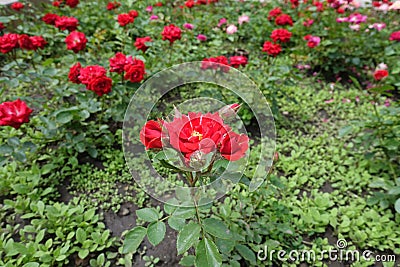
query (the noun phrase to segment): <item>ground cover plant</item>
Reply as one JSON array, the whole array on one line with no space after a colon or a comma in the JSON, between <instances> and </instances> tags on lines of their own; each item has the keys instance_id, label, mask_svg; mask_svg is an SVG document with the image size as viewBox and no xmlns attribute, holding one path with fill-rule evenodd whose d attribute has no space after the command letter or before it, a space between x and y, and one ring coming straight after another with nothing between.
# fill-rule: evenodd
<instances>
[{"instance_id":1,"label":"ground cover plant","mask_svg":"<svg viewBox=\"0 0 400 267\"><path fill-rule=\"evenodd\" d=\"M400 119L399 95L400 79L400 2L374 1L369 6L356 1L221 1L216 0L110 1L63 0L59 1L22 1L0 7L0 266L380 266L397 266L400 261L400 177L399 173ZM163 70L187 62L197 62L195 73L228 82L242 73L257 87L268 103L275 121L276 139L269 143L262 137L271 135L260 125L257 114L265 106L252 107L261 97L244 82L244 95L238 95L217 84L205 83L189 83L175 88L163 96L151 110L149 117L141 118L140 110L153 96L138 104L137 113L128 112L132 97ZM167 204L149 195L145 186L152 186L157 193L167 190L145 163L149 160L166 180L181 188ZM133 124L129 144L145 153L127 158L125 132L126 120L129 116L142 119L143 123ZM200 113L187 104L198 98L210 98L224 104L215 110L207 107ZM233 170L228 177L235 182L220 199L212 199L225 184L219 177L228 170ZM355 252L366 257L339 257L339 251ZM272 168L258 169L260 159L268 160ZM192 188L214 184L202 195ZM172 76L161 84L173 83L187 77ZM312 251L317 257L300 257L301 251ZM133 178L133 173L139 173L144 185Z\"/></svg>"}]
</instances>

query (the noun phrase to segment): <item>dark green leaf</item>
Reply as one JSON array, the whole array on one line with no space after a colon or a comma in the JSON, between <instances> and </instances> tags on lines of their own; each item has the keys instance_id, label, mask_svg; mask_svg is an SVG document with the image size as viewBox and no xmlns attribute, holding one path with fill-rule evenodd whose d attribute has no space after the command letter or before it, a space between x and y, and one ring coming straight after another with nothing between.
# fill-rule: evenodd
<instances>
[{"instance_id":1,"label":"dark green leaf","mask_svg":"<svg viewBox=\"0 0 400 267\"><path fill-rule=\"evenodd\" d=\"M205 239L200 241L196 248L196 260L195 262L197 267L209 266L218 267L216 266L221 266L222 262L222 258L215 244L210 240L206 238Z\"/></svg>"},{"instance_id":2,"label":"dark green leaf","mask_svg":"<svg viewBox=\"0 0 400 267\"><path fill-rule=\"evenodd\" d=\"M181 231L179 233L177 239L177 247L178 255L182 254L187 251L190 247L194 245L197 240L199 240L201 228L200 225L192 222L187 225L183 227Z\"/></svg>"},{"instance_id":3,"label":"dark green leaf","mask_svg":"<svg viewBox=\"0 0 400 267\"><path fill-rule=\"evenodd\" d=\"M147 231L146 228L145 228L141 226L137 226L128 232L125 237L123 245L122 253L126 254L129 253L134 253L137 249L143 240L146 235Z\"/></svg>"},{"instance_id":4,"label":"dark green leaf","mask_svg":"<svg viewBox=\"0 0 400 267\"><path fill-rule=\"evenodd\" d=\"M161 222L154 222L148 226L147 233L148 239L150 243L154 246L158 245L164 238L165 237L166 229L165 223Z\"/></svg>"}]
</instances>

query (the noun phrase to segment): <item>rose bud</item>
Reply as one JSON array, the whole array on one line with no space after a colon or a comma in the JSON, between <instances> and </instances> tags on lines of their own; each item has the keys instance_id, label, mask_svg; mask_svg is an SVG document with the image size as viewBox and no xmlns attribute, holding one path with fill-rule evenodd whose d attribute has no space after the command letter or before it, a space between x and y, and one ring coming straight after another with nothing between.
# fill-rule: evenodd
<instances>
[{"instance_id":1,"label":"rose bud","mask_svg":"<svg viewBox=\"0 0 400 267\"><path fill-rule=\"evenodd\" d=\"M276 152L274 154L274 160L276 163L279 159L279 154L280 153Z\"/></svg>"},{"instance_id":2,"label":"rose bud","mask_svg":"<svg viewBox=\"0 0 400 267\"><path fill-rule=\"evenodd\" d=\"M220 116L224 121L227 120L234 118L239 110L241 106L241 104L235 103L234 104L228 105L225 106L221 108L218 112Z\"/></svg>"}]
</instances>

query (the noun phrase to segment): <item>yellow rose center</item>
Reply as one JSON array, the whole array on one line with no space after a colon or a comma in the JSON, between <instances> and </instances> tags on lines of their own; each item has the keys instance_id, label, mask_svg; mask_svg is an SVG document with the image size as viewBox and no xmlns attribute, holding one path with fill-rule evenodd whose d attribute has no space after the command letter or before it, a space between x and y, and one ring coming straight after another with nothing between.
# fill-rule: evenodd
<instances>
[{"instance_id":1,"label":"yellow rose center","mask_svg":"<svg viewBox=\"0 0 400 267\"><path fill-rule=\"evenodd\" d=\"M202 140L203 136L202 134L196 131L193 131L192 134L192 136L195 136L199 138L199 140Z\"/></svg>"}]
</instances>

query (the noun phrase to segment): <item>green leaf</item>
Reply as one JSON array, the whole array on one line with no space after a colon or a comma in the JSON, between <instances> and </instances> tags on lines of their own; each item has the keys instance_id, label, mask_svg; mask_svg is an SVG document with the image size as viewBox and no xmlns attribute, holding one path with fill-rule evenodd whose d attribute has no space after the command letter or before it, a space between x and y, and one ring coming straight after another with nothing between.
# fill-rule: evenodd
<instances>
[{"instance_id":1,"label":"green leaf","mask_svg":"<svg viewBox=\"0 0 400 267\"><path fill-rule=\"evenodd\" d=\"M395 205L395 209L397 213L400 213L400 198L396 200Z\"/></svg>"},{"instance_id":2,"label":"green leaf","mask_svg":"<svg viewBox=\"0 0 400 267\"><path fill-rule=\"evenodd\" d=\"M243 258L253 264L257 263L256 262L256 258L254 253L251 249L244 245L240 244L239 244L235 246L236 249Z\"/></svg>"},{"instance_id":3,"label":"green leaf","mask_svg":"<svg viewBox=\"0 0 400 267\"><path fill-rule=\"evenodd\" d=\"M150 243L154 246L158 245L164 238L165 237L166 229L165 223L161 222L154 222L148 226L147 233L148 239Z\"/></svg>"},{"instance_id":4,"label":"green leaf","mask_svg":"<svg viewBox=\"0 0 400 267\"><path fill-rule=\"evenodd\" d=\"M200 241L196 248L196 258L195 265L198 267L209 266L218 267L216 266L221 266L222 262L222 258L215 244L210 240L206 238L203 238L205 239Z\"/></svg>"},{"instance_id":5,"label":"green leaf","mask_svg":"<svg viewBox=\"0 0 400 267\"><path fill-rule=\"evenodd\" d=\"M342 127L339 131L339 138L341 138L351 133L353 129L353 126L351 125L347 125L349 126Z\"/></svg>"},{"instance_id":6,"label":"green leaf","mask_svg":"<svg viewBox=\"0 0 400 267\"><path fill-rule=\"evenodd\" d=\"M177 241L177 247L178 255L179 255L185 252L191 247L192 247L197 240L199 240L201 228L200 225L192 222L190 223L184 227L182 229L178 234Z\"/></svg>"},{"instance_id":7,"label":"green leaf","mask_svg":"<svg viewBox=\"0 0 400 267\"><path fill-rule=\"evenodd\" d=\"M168 219L168 223L171 228L177 231L179 231L185 226L185 222L186 220L182 218L179 218L171 217Z\"/></svg>"},{"instance_id":8,"label":"green leaf","mask_svg":"<svg viewBox=\"0 0 400 267\"><path fill-rule=\"evenodd\" d=\"M226 225L221 221L217 219L213 218L208 218L204 220L203 221L203 226L205 231L213 236L223 239L228 239L232 238L231 232L230 231Z\"/></svg>"},{"instance_id":9,"label":"green leaf","mask_svg":"<svg viewBox=\"0 0 400 267\"><path fill-rule=\"evenodd\" d=\"M26 263L26 264L22 266L25 267L39 267L40 266L39 263L33 262L28 262L30 263Z\"/></svg>"},{"instance_id":10,"label":"green leaf","mask_svg":"<svg viewBox=\"0 0 400 267\"><path fill-rule=\"evenodd\" d=\"M87 249L83 249L79 251L78 255L80 259L84 259L88 256L89 252L89 250Z\"/></svg>"},{"instance_id":11,"label":"green leaf","mask_svg":"<svg viewBox=\"0 0 400 267\"><path fill-rule=\"evenodd\" d=\"M191 255L187 255L187 256L182 257L181 262L180 260L179 264L186 267L194 266L195 262L195 256Z\"/></svg>"},{"instance_id":12,"label":"green leaf","mask_svg":"<svg viewBox=\"0 0 400 267\"><path fill-rule=\"evenodd\" d=\"M134 253L137 249L143 240L146 235L147 231L146 228L145 228L141 226L137 226L128 232L125 237L123 245L122 253L125 254L130 253Z\"/></svg>"},{"instance_id":13,"label":"green leaf","mask_svg":"<svg viewBox=\"0 0 400 267\"><path fill-rule=\"evenodd\" d=\"M86 241L87 236L85 230L84 230L81 228L79 228L76 233L76 240L80 243L84 243L82 242Z\"/></svg>"},{"instance_id":14,"label":"green leaf","mask_svg":"<svg viewBox=\"0 0 400 267\"><path fill-rule=\"evenodd\" d=\"M71 112L67 111L65 112L61 112L56 115L56 121L62 124L65 124L69 122L73 119L73 114Z\"/></svg>"},{"instance_id":15,"label":"green leaf","mask_svg":"<svg viewBox=\"0 0 400 267\"><path fill-rule=\"evenodd\" d=\"M136 215L142 220L148 222L154 222L158 220L159 219L159 215L157 211L153 208L145 208L136 211Z\"/></svg>"}]
</instances>

